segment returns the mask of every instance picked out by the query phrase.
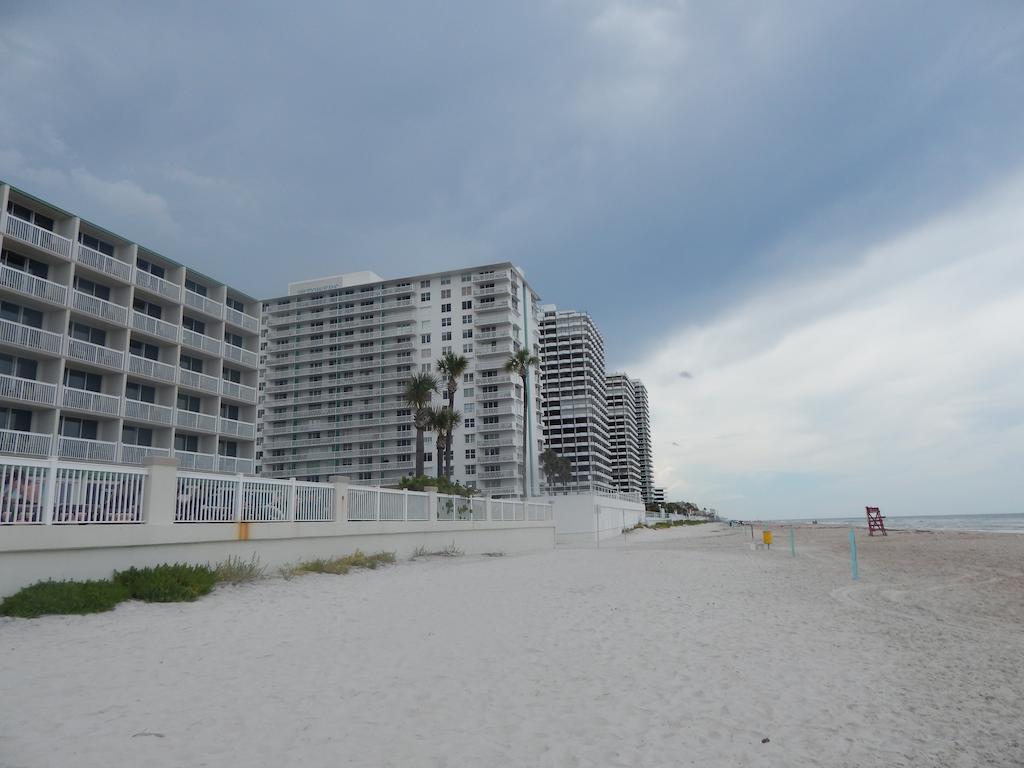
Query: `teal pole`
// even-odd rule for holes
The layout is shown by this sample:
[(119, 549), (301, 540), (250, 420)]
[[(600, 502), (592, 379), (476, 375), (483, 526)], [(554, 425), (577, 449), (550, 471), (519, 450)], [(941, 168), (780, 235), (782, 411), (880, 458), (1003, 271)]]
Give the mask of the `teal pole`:
[(794, 557), (796, 556), (795, 540), (795, 529), (791, 528), (790, 531), (790, 542), (791, 556)]
[(851, 574), (852, 580), (859, 580), (857, 550), (855, 536), (855, 532), (852, 527), (850, 530), (849, 536), (851, 559)]

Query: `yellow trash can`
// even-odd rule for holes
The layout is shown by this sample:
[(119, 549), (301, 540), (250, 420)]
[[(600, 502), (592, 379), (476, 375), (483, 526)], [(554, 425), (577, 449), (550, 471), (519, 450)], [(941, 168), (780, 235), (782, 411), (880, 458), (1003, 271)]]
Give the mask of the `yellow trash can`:
[(769, 547), (773, 542), (773, 536), (771, 530), (765, 530), (762, 535), (763, 537), (763, 543)]

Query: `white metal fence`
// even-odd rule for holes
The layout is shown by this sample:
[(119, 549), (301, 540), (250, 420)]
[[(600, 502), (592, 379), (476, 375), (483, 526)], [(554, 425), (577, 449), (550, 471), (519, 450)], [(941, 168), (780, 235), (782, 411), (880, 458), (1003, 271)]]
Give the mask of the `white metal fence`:
[(173, 499), (146, 499), (147, 484), (151, 481), (149, 468), (92, 464), (51, 459), (45, 460), (0, 456), (0, 525), (101, 524), (145, 524), (147, 504), (168, 505), (156, 508), (166, 511), (168, 522), (173, 503), (173, 523), (217, 523), (250, 522), (272, 523), (336, 521), (336, 509), (348, 509), (341, 515), (349, 521), (402, 522), (453, 521), (491, 522), (546, 521), (553, 520), (551, 503), (438, 494), (373, 487), (349, 486), (346, 504), (340, 505), (335, 484), (268, 479), (177, 470)]
[(397, 490), (374, 487), (350, 486), (348, 490), (347, 520), (361, 522), (402, 522), (435, 520), (444, 521), (504, 522), (525, 521), (552, 521), (552, 507), (550, 503), (437, 494), (431, 507), (431, 495), (423, 492)]
[(125, 467), (115, 468), (65, 462), (19, 459), (9, 463), (0, 463), (0, 524), (84, 524), (141, 523), (147, 471), (143, 469)]

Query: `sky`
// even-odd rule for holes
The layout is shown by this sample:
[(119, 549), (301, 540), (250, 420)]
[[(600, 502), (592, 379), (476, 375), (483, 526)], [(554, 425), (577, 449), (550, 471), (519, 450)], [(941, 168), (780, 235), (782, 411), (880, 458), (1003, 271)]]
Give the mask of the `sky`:
[(608, 367), (642, 377), (651, 392), (656, 478), (671, 499), (688, 499), (737, 517), (847, 517), (875, 504), (889, 514), (1024, 512), (1024, 114), (1024, 4), (1016, 0), (775, 3), (584, 0), (537, 2), (362, 2), (230, 3), (61, 2), (4, 0), (0, 2), (0, 178), (259, 297), (283, 294), (289, 281), (369, 268), (386, 278), (508, 259), (520, 265), (544, 302), (591, 312), (605, 336)]

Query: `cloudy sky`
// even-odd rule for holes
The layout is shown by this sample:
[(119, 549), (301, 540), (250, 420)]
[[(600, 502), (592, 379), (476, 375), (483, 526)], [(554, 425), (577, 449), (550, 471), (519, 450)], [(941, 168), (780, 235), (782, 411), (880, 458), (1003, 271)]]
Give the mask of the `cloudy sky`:
[(231, 3), (54, 2), (0, 1), (0, 177), (258, 296), (281, 294), (287, 281), (366, 268), (388, 277), (507, 258), (521, 265), (544, 300), (591, 311), (605, 333), (609, 365), (645, 378), (652, 393), (657, 476), (672, 498), (688, 498), (738, 516), (843, 516), (875, 503), (891, 514), (1024, 511), (1024, 4), (1017, 0), (869, 2), (449, 2), (361, 2)]

